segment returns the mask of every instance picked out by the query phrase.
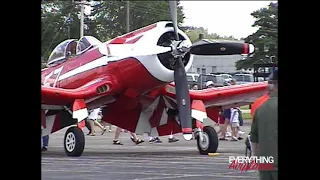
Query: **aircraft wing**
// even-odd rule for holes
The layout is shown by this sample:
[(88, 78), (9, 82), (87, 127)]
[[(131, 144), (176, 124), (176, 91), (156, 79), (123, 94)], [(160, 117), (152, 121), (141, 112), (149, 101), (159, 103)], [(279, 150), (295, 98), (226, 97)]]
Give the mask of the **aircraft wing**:
[(96, 79), (78, 88), (74, 89), (66, 89), (51, 87), (41, 86), (41, 104), (48, 105), (67, 105), (72, 103), (77, 99), (81, 99), (85, 100), (91, 98), (104, 95), (111, 94), (118, 88), (118, 84), (117, 83), (113, 78), (109, 77), (106, 77), (102, 78)]
[[(207, 124), (211, 124), (207, 122), (207, 117), (208, 117), (217, 123), (219, 118), (219, 112), (221, 108), (225, 109), (233, 107), (237, 107), (250, 104), (258, 98), (267, 92), (266, 90), (267, 82), (261, 82), (257, 83), (251, 83), (239, 85), (228, 86), (216, 88), (212, 88), (201, 90), (190, 90), (189, 92), (191, 104), (191, 116), (196, 119)], [(168, 84), (162, 90), (160, 94), (171, 98), (171, 100), (175, 101), (175, 89), (174, 84)]]
[[(205, 107), (215, 107), (217, 106), (227, 108), (249, 104), (253, 102), (257, 98), (261, 96), (266, 93), (267, 82), (260, 82), (256, 83), (251, 83), (239, 85), (228, 86), (215, 88), (211, 88), (202, 90), (189, 90), (190, 100), (200, 100), (204, 102)], [(175, 99), (175, 89), (173, 84), (170, 84), (165, 87), (165, 95), (171, 97)]]

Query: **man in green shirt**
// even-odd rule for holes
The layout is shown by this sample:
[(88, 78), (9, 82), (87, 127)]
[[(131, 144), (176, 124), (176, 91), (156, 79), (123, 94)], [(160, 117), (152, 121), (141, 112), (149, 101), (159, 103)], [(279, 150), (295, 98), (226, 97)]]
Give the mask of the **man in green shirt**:
[(278, 70), (275, 70), (269, 82), (273, 84), (274, 88), (272, 93), (270, 94), (269, 99), (259, 106), (256, 110), (254, 114), (251, 129), (251, 134), (250, 138), (252, 143), (252, 152), (254, 156), (259, 156), (270, 157), (270, 156), (274, 158), (273, 170), (267, 170), (259, 169), (260, 180), (278, 180)]

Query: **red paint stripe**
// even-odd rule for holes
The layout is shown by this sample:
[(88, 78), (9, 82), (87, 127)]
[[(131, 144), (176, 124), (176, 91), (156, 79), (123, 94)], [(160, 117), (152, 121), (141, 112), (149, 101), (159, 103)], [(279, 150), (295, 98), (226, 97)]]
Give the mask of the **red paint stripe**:
[(86, 108), (86, 105), (83, 99), (76, 99), (73, 104), (72, 111), (75, 111), (80, 110)]
[(193, 100), (192, 103), (191, 107), (192, 109), (204, 112), (206, 112), (205, 106), (203, 102), (200, 100)]
[(182, 128), (182, 133), (192, 133), (192, 128)]
[(134, 31), (123, 35), (124, 36), (120, 36), (123, 38), (127, 38), (125, 39), (133, 37), (139, 34), (150, 30), (156, 27), (156, 24), (152, 24), (147, 26)]
[(125, 44), (133, 44), (139, 40), (143, 35), (140, 36), (125, 42)]
[(243, 53), (241, 54), (248, 54), (249, 53), (248, 48), (249, 50), (249, 46), (248, 43), (244, 43), (243, 48)]
[(199, 121), (195, 120), (195, 127), (198, 128), (203, 129), (204, 126), (203, 123), (202, 123)]
[(85, 120), (83, 120), (77, 124), (77, 127), (81, 129), (83, 129), (85, 126)]
[(125, 38), (116, 38), (112, 40), (109, 44), (124, 44), (126, 40)]

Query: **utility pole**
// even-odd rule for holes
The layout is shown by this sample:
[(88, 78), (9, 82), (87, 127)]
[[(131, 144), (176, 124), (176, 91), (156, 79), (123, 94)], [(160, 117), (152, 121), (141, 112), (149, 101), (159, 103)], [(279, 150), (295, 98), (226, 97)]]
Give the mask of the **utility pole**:
[(81, 5), (81, 9), (80, 22), (80, 38), (83, 37), (84, 33), (84, 2), (82, 1), (80, 5)]
[(70, 36), (70, 25), (68, 25), (68, 39), (72, 38)]
[(130, 32), (130, 10), (129, 1), (130, 0), (126, 1), (126, 24), (127, 32)]

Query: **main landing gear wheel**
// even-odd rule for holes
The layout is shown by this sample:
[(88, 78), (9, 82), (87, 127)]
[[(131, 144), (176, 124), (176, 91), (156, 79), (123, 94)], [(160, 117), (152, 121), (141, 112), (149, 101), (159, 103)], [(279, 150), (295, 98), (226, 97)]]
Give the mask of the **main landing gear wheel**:
[(81, 156), (83, 152), (85, 145), (85, 138), (83, 132), (80, 128), (76, 127), (71, 127), (66, 131), (64, 139), (64, 147), (65, 151), (68, 156)]
[(197, 141), (197, 146), (200, 153), (200, 154), (204, 155), (208, 155), (208, 153), (216, 153), (216, 152), (218, 148), (219, 143), (218, 136), (216, 131), (213, 127), (209, 126), (205, 126), (202, 133), (203, 137), (202, 140), (198, 136)]

